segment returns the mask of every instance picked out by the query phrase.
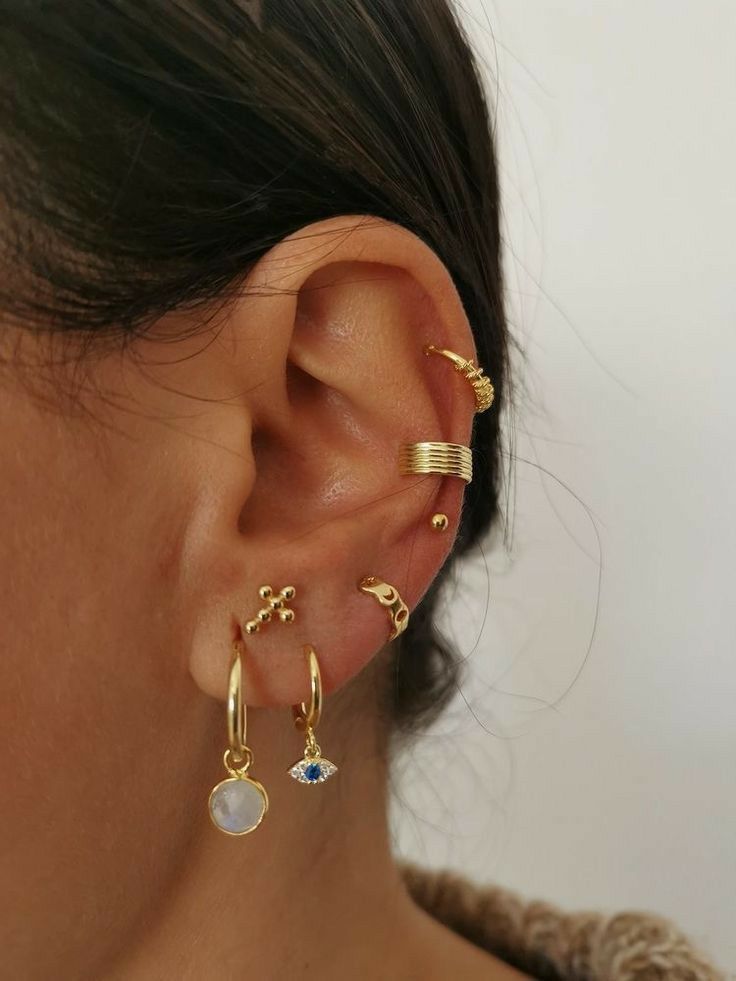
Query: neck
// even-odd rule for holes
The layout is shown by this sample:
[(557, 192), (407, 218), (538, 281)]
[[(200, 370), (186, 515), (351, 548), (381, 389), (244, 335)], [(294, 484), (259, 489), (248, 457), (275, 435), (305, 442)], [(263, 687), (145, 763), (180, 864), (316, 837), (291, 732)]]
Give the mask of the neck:
[[(186, 815), (187, 820), (201, 820), (194, 842), (181, 857), (179, 879), (151, 904), (158, 915), (128, 939), (125, 960), (109, 973), (121, 981), (155, 978), (266, 978), (299, 977), (318, 965), (321, 979), (404, 975), (398, 958), (407, 957), (406, 928), (417, 921), (418, 912), (409, 899), (391, 854), (386, 808), (386, 746), (378, 731), (381, 721), (371, 726), (356, 720), (379, 719), (378, 711), (366, 711), (364, 695), (351, 695), (351, 701), (361, 698), (361, 710), (351, 711), (346, 699), (333, 698), (332, 725), (329, 700), (319, 735), (325, 756), (336, 763), (340, 770), (326, 783), (309, 787), (294, 781), (285, 771), (301, 754), (300, 738), (284, 712), (252, 712), (249, 716), (249, 742), (256, 756), (251, 773), (268, 788), (270, 806), (262, 824), (248, 836), (228, 837), (210, 825), (206, 809), (208, 787), (203, 785), (201, 815)], [(214, 783), (226, 774), (209, 773), (208, 782)], [(374, 684), (367, 676), (360, 687)], [(384, 974), (394, 956), (396, 963)]]

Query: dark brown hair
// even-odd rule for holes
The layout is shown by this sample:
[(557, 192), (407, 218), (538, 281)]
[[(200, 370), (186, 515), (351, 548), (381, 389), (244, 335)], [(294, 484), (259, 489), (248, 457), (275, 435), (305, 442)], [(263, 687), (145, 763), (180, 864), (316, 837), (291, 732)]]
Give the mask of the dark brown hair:
[[(429, 244), (451, 271), (474, 332), (480, 361), (497, 389), (494, 409), (475, 417), (475, 478), (468, 487), (454, 558), (475, 545), (497, 516), (501, 478), (499, 419), (507, 399), (507, 335), (502, 304), (497, 176), (489, 111), (474, 57), (455, 14), (446, 0), (272, 0), (259, 6), (246, 0), (16, 0), (0, 7), (0, 204), (2, 215), (0, 310), (18, 326), (72, 332), (92, 344), (140, 334), (168, 310), (215, 302), (276, 242), (310, 222), (342, 214), (374, 215), (405, 226)], [(394, 658), (393, 712), (400, 724), (412, 726), (437, 712), (457, 683), (456, 656), (433, 624), (433, 609), (447, 565), (412, 617)]]

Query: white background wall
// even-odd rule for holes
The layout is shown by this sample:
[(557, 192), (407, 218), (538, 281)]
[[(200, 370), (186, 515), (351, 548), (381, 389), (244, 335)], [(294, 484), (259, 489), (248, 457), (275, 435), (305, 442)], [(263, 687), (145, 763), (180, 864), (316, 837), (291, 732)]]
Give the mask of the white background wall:
[(736, 3), (665, 0), (462, 0), (469, 31), (499, 86), (497, 113), (505, 208), (507, 298), (513, 331), (527, 352), (527, 363), (519, 366), (513, 537), (509, 555), (497, 539), (469, 563), (449, 601), (451, 628), (469, 664), (462, 694), (450, 713), (396, 767), (396, 826), (399, 851), (432, 866), (446, 865), (573, 908), (647, 908), (673, 917), (729, 970), (736, 971), (736, 640), (734, 599), (736, 526)]

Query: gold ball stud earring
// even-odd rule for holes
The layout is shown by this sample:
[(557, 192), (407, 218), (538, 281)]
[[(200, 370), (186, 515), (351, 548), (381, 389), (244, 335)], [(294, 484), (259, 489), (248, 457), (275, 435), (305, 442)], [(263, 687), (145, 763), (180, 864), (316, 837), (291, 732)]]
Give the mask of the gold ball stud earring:
[(358, 584), (358, 588), (363, 592), (374, 597), (387, 611), (390, 623), (389, 641), (393, 640), (402, 633), (408, 625), (410, 615), (408, 607), (401, 597), (396, 587), (375, 576), (366, 576)]
[(298, 782), (306, 784), (316, 784), (324, 782), (337, 772), (338, 768), (335, 764), (321, 755), (321, 749), (316, 740), (315, 732), (321, 716), (322, 706), (322, 690), (320, 670), (316, 651), (312, 645), (308, 644), (304, 646), (310, 678), (310, 700), (308, 706), (303, 702), (292, 707), (295, 724), (298, 729), (306, 734), (306, 744), (303, 757), (295, 762), (287, 771)]
[(272, 621), (275, 614), (281, 623), (294, 623), (295, 613), (288, 605), (295, 597), (296, 591), (293, 586), (285, 586), (276, 595), (271, 585), (264, 585), (259, 588), (259, 598), (267, 604), (260, 609), (254, 617), (246, 622), (243, 629), (247, 635), (251, 635), (259, 631), (262, 626)]
[(434, 531), (444, 532), (449, 526), (449, 520), (447, 515), (443, 513), (435, 513), (431, 519), (431, 526)]
[(214, 826), (226, 834), (237, 836), (248, 834), (259, 826), (268, 808), (268, 797), (265, 789), (261, 783), (247, 774), (253, 762), (253, 752), (246, 744), (247, 724), (246, 707), (243, 696), (242, 656), (245, 650), (242, 640), (237, 640), (234, 644), (228, 685), (227, 716), (228, 747), (225, 751), (223, 761), (229, 776), (213, 787), (208, 802), (210, 816)]

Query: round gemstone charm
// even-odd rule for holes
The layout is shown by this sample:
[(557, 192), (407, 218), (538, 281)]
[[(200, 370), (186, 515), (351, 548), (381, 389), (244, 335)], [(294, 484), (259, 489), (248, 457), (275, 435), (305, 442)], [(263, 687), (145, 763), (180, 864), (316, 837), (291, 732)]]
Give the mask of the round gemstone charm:
[(226, 779), (216, 785), (210, 793), (209, 808), (211, 818), (216, 827), (227, 834), (236, 835), (244, 835), (256, 829), (262, 820), (268, 808), (268, 798), (265, 790), (259, 782), (244, 775)]

